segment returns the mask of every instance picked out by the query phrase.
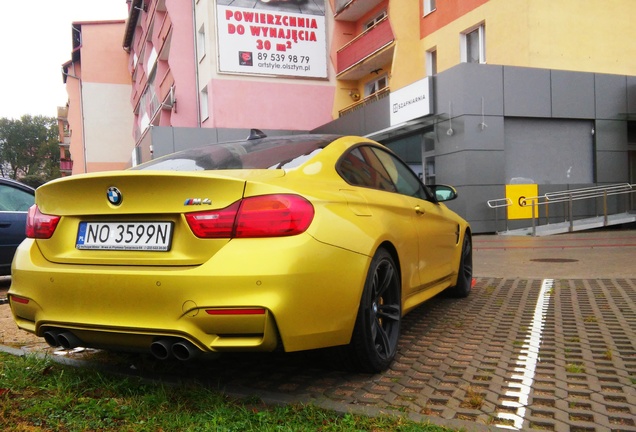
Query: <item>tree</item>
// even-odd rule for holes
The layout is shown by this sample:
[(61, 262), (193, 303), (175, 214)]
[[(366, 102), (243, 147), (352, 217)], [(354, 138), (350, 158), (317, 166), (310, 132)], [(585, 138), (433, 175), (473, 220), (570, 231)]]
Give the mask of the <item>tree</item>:
[(0, 118), (0, 175), (23, 181), (34, 186), (38, 185), (60, 176), (59, 163), (58, 131), (56, 119), (52, 117), (24, 115), (19, 120), (4, 118)]

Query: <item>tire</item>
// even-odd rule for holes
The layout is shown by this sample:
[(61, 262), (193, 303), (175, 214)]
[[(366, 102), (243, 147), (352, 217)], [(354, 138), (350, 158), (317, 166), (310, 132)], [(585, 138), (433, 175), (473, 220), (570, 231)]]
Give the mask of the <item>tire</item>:
[(347, 348), (350, 367), (360, 372), (377, 373), (387, 369), (395, 357), (400, 334), (401, 316), (401, 286), (399, 272), (391, 255), (385, 249), (380, 249), (373, 258), (366, 279), (351, 341)]
[(472, 242), (470, 233), (466, 232), (463, 242), (458, 273), (458, 277), (457, 284), (447, 290), (449, 295), (456, 298), (466, 298), (470, 293), (472, 286), (473, 261), (472, 256)]

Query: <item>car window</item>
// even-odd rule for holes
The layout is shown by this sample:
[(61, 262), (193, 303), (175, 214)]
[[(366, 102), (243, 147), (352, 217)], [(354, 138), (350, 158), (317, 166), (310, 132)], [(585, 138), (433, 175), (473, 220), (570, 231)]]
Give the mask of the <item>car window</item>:
[(320, 151), (337, 137), (333, 136), (322, 136), (298, 135), (294, 136), (257, 139), (210, 145), (205, 147), (177, 152), (132, 168), (134, 170), (194, 171), (238, 169), (292, 169), (300, 166)]
[(384, 166), (391, 180), (396, 187), (398, 193), (422, 199), (430, 199), (423, 186), (419, 179), (408, 166), (394, 155), (381, 149), (374, 147), (373, 151)]
[(354, 148), (342, 157), (338, 164), (337, 169), (339, 173), (349, 184), (387, 191), (396, 192), (397, 189), (383, 165), (369, 146), (360, 146)]
[(16, 211), (25, 212), (34, 204), (34, 196), (27, 192), (12, 186), (1, 184), (0, 187), (0, 211)]

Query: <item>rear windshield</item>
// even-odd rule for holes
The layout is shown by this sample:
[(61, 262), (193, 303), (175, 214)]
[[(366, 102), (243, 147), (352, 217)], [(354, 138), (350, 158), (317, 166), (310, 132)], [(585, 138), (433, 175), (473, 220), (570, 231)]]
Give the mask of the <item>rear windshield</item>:
[(287, 137), (276, 137), (216, 144), (171, 154), (133, 168), (133, 170), (195, 171), (208, 170), (246, 169), (289, 169), (297, 167), (308, 160), (338, 137), (331, 135), (296, 135)]

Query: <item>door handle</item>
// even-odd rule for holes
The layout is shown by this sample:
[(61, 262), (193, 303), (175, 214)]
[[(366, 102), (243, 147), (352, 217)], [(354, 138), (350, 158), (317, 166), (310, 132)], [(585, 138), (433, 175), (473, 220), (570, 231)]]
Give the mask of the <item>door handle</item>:
[(419, 205), (417, 207), (416, 205), (414, 209), (417, 215), (422, 215), (426, 213)]

